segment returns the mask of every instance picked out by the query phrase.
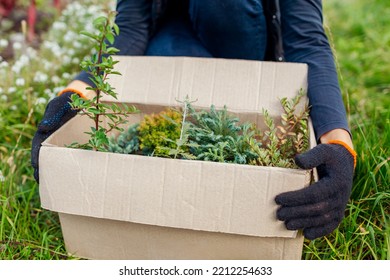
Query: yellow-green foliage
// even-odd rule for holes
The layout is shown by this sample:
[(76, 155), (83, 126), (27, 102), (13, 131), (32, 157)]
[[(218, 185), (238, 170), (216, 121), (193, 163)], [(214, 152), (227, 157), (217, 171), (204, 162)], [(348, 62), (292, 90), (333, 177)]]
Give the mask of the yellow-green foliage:
[(168, 109), (163, 111), (158, 114), (154, 114), (146, 115), (143, 121), (141, 121), (138, 129), (139, 133), (139, 137), (140, 147), (144, 154), (159, 156), (163, 156), (168, 157), (170, 149), (175, 149), (176, 145), (175, 141), (180, 138), (181, 126), (182, 118), (182, 114), (172, 109)]

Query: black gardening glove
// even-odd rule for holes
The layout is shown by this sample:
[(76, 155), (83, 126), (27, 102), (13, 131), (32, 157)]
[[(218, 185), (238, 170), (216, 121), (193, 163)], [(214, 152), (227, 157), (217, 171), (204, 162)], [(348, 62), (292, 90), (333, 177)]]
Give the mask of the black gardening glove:
[(34, 176), (35, 180), (39, 183), (39, 152), (41, 147), (41, 143), (64, 124), (76, 115), (77, 111), (72, 109), (69, 103), (71, 101), (70, 96), (75, 93), (71, 91), (66, 91), (60, 95), (56, 97), (48, 103), (42, 120), (39, 124), (36, 132), (32, 141), (31, 156), (31, 162), (34, 169)]
[(351, 193), (351, 191), (356, 153), (345, 144), (340, 141), (331, 141), (333, 144), (321, 144), (307, 152), (296, 156), (295, 161), (298, 166), (304, 169), (310, 169), (317, 167), (319, 177), (319, 181), (301, 190), (288, 192), (277, 195), (275, 199), (276, 203), (280, 205), (276, 215), (278, 219), (285, 222), (287, 229), (292, 230), (302, 229), (305, 237), (312, 240), (316, 238), (324, 236), (330, 233), (337, 228), (344, 216), (345, 209)]

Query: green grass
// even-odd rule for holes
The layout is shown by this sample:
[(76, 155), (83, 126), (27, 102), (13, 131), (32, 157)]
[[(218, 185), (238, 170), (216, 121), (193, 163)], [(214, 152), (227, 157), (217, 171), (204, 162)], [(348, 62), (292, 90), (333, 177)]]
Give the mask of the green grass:
[(379, 1), (371, 2), (366, 0), (352, 1), (333, 1), (327, 1), (324, 8), (329, 37), (333, 43), (337, 58), (344, 98), (349, 114), (354, 146), (358, 156), (351, 199), (346, 212), (346, 216), (339, 228), (327, 237), (305, 243), (304, 254), (304, 259), (390, 259), (390, 115), (390, 76), (386, 73), (390, 73), (390, 31), (387, 27), (390, 23), (390, 19), (384, 15), (390, 13), (390, 3), (386, 1)]
[[(390, 14), (390, 4), (388, 0), (367, 1), (369, 0), (343, 1), (329, 0), (324, 2), (325, 19), (336, 51), (344, 100), (347, 105), (354, 144), (358, 157), (351, 199), (346, 212), (346, 216), (339, 228), (329, 235), (311, 242), (305, 241), (303, 259), (390, 259), (390, 192), (389, 188), (390, 158), (389, 148), (390, 144), (390, 55), (390, 18), (385, 16)], [(0, 172), (0, 259), (67, 259), (57, 214), (40, 209), (38, 187), (33, 178), (30, 163), (30, 144), (37, 122), (41, 119), (45, 104), (33, 105), (38, 96), (17, 89), (17, 92), (5, 101), (0, 100), (0, 170), (4, 177), (3, 181)], [(43, 89), (32, 84), (33, 89), (43, 96)], [(11, 110), (11, 106), (16, 106), (18, 110)]]
[(61, 259), (67, 257), (62, 240), (58, 219), (56, 214), (41, 209), (38, 194), (38, 186), (33, 180), (29, 158), (30, 152), (29, 145), (33, 131), (33, 128), (26, 123), (32, 122), (31, 116), (27, 118), (23, 124), (12, 123), (13, 118), (7, 120), (11, 125), (5, 130), (0, 131), (11, 133), (2, 135), (2, 144), (0, 154), (0, 169), (6, 179), (0, 183), (0, 259)]

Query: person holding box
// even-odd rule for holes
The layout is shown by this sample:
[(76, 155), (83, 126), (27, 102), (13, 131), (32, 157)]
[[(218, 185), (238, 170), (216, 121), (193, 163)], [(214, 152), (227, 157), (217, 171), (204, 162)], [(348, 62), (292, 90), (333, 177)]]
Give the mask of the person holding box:
[[(323, 28), (321, 0), (179, 0), (118, 0), (116, 22), (120, 30), (113, 46), (120, 50), (119, 55), (173, 56), (212, 57), (233, 59), (286, 61), (308, 64), (308, 95), (311, 108), (310, 113), (318, 145), (307, 152), (296, 156), (295, 160), (298, 166), (304, 169), (318, 168), (319, 181), (301, 190), (279, 194), (274, 200), (280, 206), (277, 212), (278, 219), (284, 221), (288, 230), (302, 229), (306, 238), (314, 239), (327, 235), (337, 228), (344, 216), (345, 209), (351, 193), (356, 156), (353, 146), (342, 99), (333, 56), (329, 43)], [(80, 72), (60, 94), (48, 104), (43, 118), (33, 139), (31, 157), (35, 180), (39, 181), (38, 165), (39, 151), (42, 142), (76, 114), (69, 104), (71, 94), (77, 94), (85, 98), (94, 97), (94, 92), (85, 88), (93, 85), (86, 72)]]

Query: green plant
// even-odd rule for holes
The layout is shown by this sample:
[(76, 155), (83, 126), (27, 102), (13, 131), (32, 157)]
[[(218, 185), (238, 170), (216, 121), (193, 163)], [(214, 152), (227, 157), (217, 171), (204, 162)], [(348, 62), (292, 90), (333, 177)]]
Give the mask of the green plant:
[(144, 119), (141, 121), (138, 129), (139, 133), (139, 137), (140, 147), (143, 154), (167, 157), (169, 156), (169, 149), (173, 149), (177, 147), (175, 141), (180, 138), (181, 133), (181, 129), (182, 115), (181, 113), (172, 109), (168, 109), (163, 111), (158, 114), (145, 115)]
[(295, 97), (290, 100), (286, 98), (282, 98), (280, 101), (284, 112), (281, 116), (281, 125), (277, 126), (278, 131), (277, 136), (279, 140), (279, 148), (281, 152), (285, 157), (290, 158), (309, 149), (309, 135), (308, 126), (309, 112), (309, 108), (307, 103), (305, 103), (303, 108), (298, 113), (298, 106), (301, 100), (305, 93), (301, 90)]
[(188, 129), (190, 148), (191, 153), (196, 157), (196, 159), (209, 161), (226, 162), (244, 164), (255, 158), (256, 154), (251, 150), (247, 139), (253, 135), (252, 126), (250, 125), (238, 125), (239, 119), (228, 114), (226, 106), (221, 110), (216, 110), (215, 106), (211, 106), (210, 111), (206, 112), (207, 111), (196, 112), (192, 109), (192, 114), (193, 122)]
[[(108, 134), (113, 130), (123, 131), (119, 126), (127, 122), (126, 116), (137, 111), (134, 107), (129, 107), (123, 103), (121, 107), (114, 103), (102, 103), (103, 95), (109, 95), (117, 100), (117, 94), (108, 82), (108, 75), (120, 75), (120, 73), (114, 70), (114, 65), (119, 61), (115, 61), (111, 55), (116, 54), (119, 50), (109, 45), (114, 43), (114, 37), (119, 34), (119, 28), (114, 22), (115, 12), (108, 12), (108, 16), (100, 16), (94, 20), (94, 26), (100, 32), (96, 35), (86, 31), (80, 33), (89, 37), (95, 42), (94, 48), (96, 52), (89, 58), (80, 63), (81, 68), (91, 74), (91, 80), (95, 86), (87, 88), (96, 92), (96, 96), (90, 100), (86, 100), (77, 95), (72, 95), (72, 108), (80, 111), (79, 114), (87, 116), (94, 121), (94, 127), (91, 127), (91, 132), (85, 132), (91, 136), (88, 143), (83, 144), (73, 143), (70, 147), (77, 147), (85, 149), (91, 149), (97, 151), (107, 151), (109, 143)], [(101, 116), (107, 119), (107, 126), (103, 126)]]
[(190, 101), (187, 95), (184, 101), (176, 100), (183, 105), (182, 116), (182, 120), (180, 126), (180, 136), (177, 140), (168, 139), (166, 140), (172, 143), (176, 147), (172, 148), (167, 148), (169, 156), (174, 158), (174, 159), (178, 158), (187, 159), (196, 159), (196, 156), (195, 156), (189, 152), (190, 147), (195, 147), (198, 145), (189, 143), (189, 130), (191, 126), (191, 122), (187, 120), (190, 115), (190, 107), (192, 103), (196, 102), (196, 100)]
[(177, 101), (183, 104), (183, 108), (181, 112), (171, 109), (165, 110), (158, 114), (145, 115), (143, 120), (138, 127), (138, 135), (134, 125), (128, 131), (124, 132), (116, 139), (111, 140), (109, 151), (125, 153), (136, 153), (139, 146), (143, 154), (176, 158), (221, 162), (290, 168), (297, 168), (293, 159), (296, 154), (305, 151), (309, 146), (309, 137), (307, 128), (308, 114), (307, 104), (298, 114), (297, 109), (303, 95), (302, 90), (296, 97), (290, 100), (284, 98), (280, 101), (284, 111), (281, 117), (281, 124), (276, 126), (275, 121), (269, 114), (267, 110), (263, 110), (264, 121), (268, 129), (263, 132), (259, 131), (253, 123), (239, 124), (239, 119), (229, 114), (226, 107), (221, 110), (216, 110), (215, 106), (211, 106), (210, 111), (196, 111), (191, 104), (195, 101), (189, 101), (188, 97), (183, 101)]
[(257, 165), (290, 168), (297, 168), (294, 161), (294, 156), (305, 151), (309, 148), (309, 133), (308, 128), (309, 108), (306, 102), (305, 106), (297, 113), (298, 106), (304, 94), (302, 90), (297, 95), (290, 100), (286, 98), (282, 98), (280, 102), (284, 112), (281, 116), (281, 121), (280, 125), (276, 125), (274, 120), (269, 114), (267, 110), (263, 110), (264, 122), (266, 124), (267, 130), (261, 133), (262, 137), (261, 145), (257, 145), (253, 142), (250, 142), (251, 147), (258, 156), (255, 160), (251, 161), (251, 164)]
[(126, 154), (133, 154), (138, 152), (140, 148), (139, 139), (139, 135), (138, 131), (139, 123), (131, 125), (127, 130), (125, 130), (117, 137), (111, 137), (109, 140), (108, 151), (110, 152)]

